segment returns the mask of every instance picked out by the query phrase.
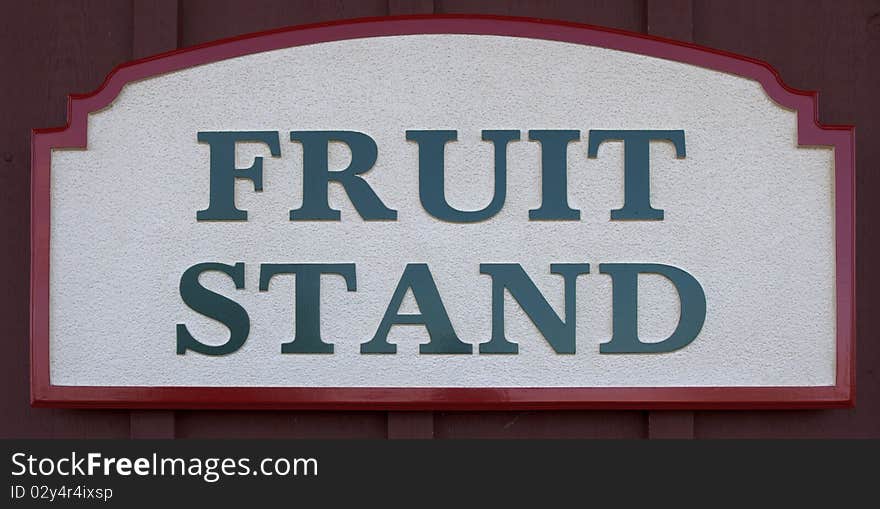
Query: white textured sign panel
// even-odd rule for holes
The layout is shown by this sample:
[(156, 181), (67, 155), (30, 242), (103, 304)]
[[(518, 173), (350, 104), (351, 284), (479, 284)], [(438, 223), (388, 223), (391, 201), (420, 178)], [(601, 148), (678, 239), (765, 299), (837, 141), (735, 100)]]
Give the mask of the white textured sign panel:
[[(49, 378), (56, 386), (359, 387), (515, 388), (520, 387), (805, 387), (835, 385), (837, 354), (834, 149), (827, 146), (798, 146), (798, 113), (776, 103), (756, 80), (696, 65), (583, 44), (492, 35), (429, 34), (361, 38), (284, 48), (225, 59), (127, 83), (110, 105), (87, 116), (87, 149), (52, 149), (49, 297)], [(599, 265), (650, 262), (678, 267), (698, 281), (705, 294), (705, 319), (698, 335), (683, 348), (660, 353), (602, 353), (599, 346), (613, 338), (612, 279)], [(385, 206), (397, 212), (397, 220), (363, 220), (342, 184), (329, 183), (329, 205), (342, 213), (340, 221), (290, 221), (289, 212), (303, 205), (304, 145), (290, 140), (290, 131), (356, 130), (374, 139), (378, 150), (375, 166), (361, 175)], [(363, 354), (360, 348), (376, 334), (407, 264), (426, 264), (458, 338), (474, 347), (471, 354), (424, 354), (418, 349), (430, 339), (424, 325), (393, 325), (388, 336), (395, 354)], [(445, 145), (445, 194), (450, 207), (464, 211), (484, 209), (493, 199), (495, 152), (491, 142), (481, 140), (482, 130), (516, 130), (521, 138), (507, 145), (506, 199), (500, 213), (470, 224), (433, 218), (420, 201), (419, 144), (406, 139), (407, 130), (457, 130), (457, 140)], [(519, 347), (516, 354), (480, 354), (479, 345), (492, 337), (492, 277), (479, 269), (486, 263), (520, 264), (560, 319), (576, 320), (576, 352), (559, 354), (509, 291), (504, 293), (504, 335)], [(262, 192), (245, 178), (235, 181), (234, 205), (248, 213), (247, 221), (198, 221), (195, 213), (208, 207), (212, 146), (197, 139), (197, 132), (268, 131), (280, 133), (280, 157), (273, 157), (265, 143), (237, 143), (236, 167), (247, 168), (262, 157)], [(677, 157), (673, 142), (650, 143), (650, 202), (665, 213), (662, 220), (611, 220), (610, 211), (624, 206), (624, 142), (606, 141), (588, 158), (589, 130), (684, 130), (687, 157)], [(244, 265), (243, 289), (222, 272), (203, 272), (199, 283), (244, 307), (251, 323), (247, 339), (238, 350), (221, 356), (176, 350), (178, 323), (205, 345), (222, 345), (231, 337), (229, 328), (188, 306), (180, 296), (181, 276), (189, 267), (206, 262)], [(320, 277), (320, 331), (332, 354), (281, 353), (296, 328), (294, 275), (277, 276), (260, 292), (260, 264), (321, 263), (355, 264), (356, 291), (337, 274)], [(578, 130), (581, 136), (567, 145), (567, 205), (581, 213), (579, 220), (530, 220), (528, 212), (542, 203), (542, 144), (529, 139), (529, 130)], [(677, 328), (681, 304), (675, 284), (659, 274), (638, 276), (637, 334), (646, 343), (663, 341)], [(563, 277), (549, 270), (556, 263), (589, 263), (591, 272), (575, 279), (576, 316), (566, 316)], [(330, 143), (329, 169), (346, 169), (353, 157), (344, 143)], [(399, 313), (421, 312), (410, 291)]]

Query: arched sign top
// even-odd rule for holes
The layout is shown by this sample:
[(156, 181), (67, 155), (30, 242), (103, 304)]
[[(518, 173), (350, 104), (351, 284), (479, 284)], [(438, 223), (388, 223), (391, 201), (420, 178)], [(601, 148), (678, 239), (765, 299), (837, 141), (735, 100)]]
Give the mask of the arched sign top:
[[(413, 15), (364, 18), (288, 27), (227, 38), (191, 46), (120, 64), (111, 71), (98, 89), (88, 94), (70, 94), (67, 126), (34, 130), (35, 134), (47, 134), (73, 129), (70, 137), (58, 142), (84, 148), (85, 115), (110, 105), (127, 83), (191, 67), (256, 53), (296, 46), (371, 37), (430, 34), (461, 34), (511, 36), (580, 44), (623, 51), (695, 65), (752, 79), (760, 83), (768, 95), (780, 105), (798, 112), (799, 144), (804, 145), (826, 145), (846, 149), (844, 142), (853, 138), (854, 126), (821, 124), (818, 112), (818, 92), (801, 90), (786, 85), (778, 72), (766, 61), (685, 42), (611, 28), (563, 21), (491, 15)], [(837, 131), (847, 132), (848, 136), (833, 135)]]
[[(67, 126), (34, 130), (32, 143), (31, 310), (32, 396), (33, 404), (88, 407), (432, 409), (651, 408), (778, 408), (847, 406), (854, 402), (854, 127), (819, 123), (817, 93), (792, 89), (766, 62), (683, 42), (582, 24), (499, 16), (435, 15), (371, 18), (286, 28), (225, 39), (122, 64), (93, 93), (69, 96)], [(577, 118), (537, 100), (508, 118), (498, 115), (526, 102), (493, 102), (486, 125), (451, 125), (471, 109), (479, 118), (481, 102), (474, 98), (454, 115), (421, 96), (410, 107), (355, 114), (336, 109), (299, 115), (290, 105), (242, 119), (243, 107), (224, 119), (222, 106), (202, 105), (197, 85), (178, 94), (182, 81), (217, 83), (218, 77), (243, 71), (232, 60), (260, 68), (259, 55), (338, 42), (391, 54), (424, 51), (437, 60), (443, 51), (408, 36), (450, 36), (448, 49), (473, 59), (473, 40), (490, 50), (531, 43), (569, 63), (578, 51), (555, 43), (621, 53), (610, 60), (631, 70), (654, 58), (716, 73), (704, 86), (745, 78), (749, 83), (714, 109), (708, 93), (691, 107), (682, 92), (667, 112), (637, 117), (638, 86), (625, 93), (621, 127), (609, 116)], [(377, 75), (368, 81), (379, 98), (358, 95), (352, 80), (326, 89), (326, 94), (352, 93), (351, 111), (396, 99), (387, 89), (408, 79), (405, 66), (393, 68), (388, 88)], [(329, 44), (327, 51), (276, 58), (327, 78), (334, 56), (358, 63)], [(266, 304), (287, 280), (296, 280), (294, 322), (273, 315), (283, 304)], [(591, 185), (594, 159), (620, 169), (620, 185)], [(648, 76), (670, 91), (686, 78), (663, 62)], [(549, 69), (534, 60), (512, 78), (540, 84)], [(398, 325), (424, 326), (420, 347), (398, 354), (396, 344), (419, 343), (413, 335), (394, 335)], [(493, 149), (478, 160), (453, 154), (448, 142)], [(320, 82), (296, 98), (319, 110), (324, 98)], [(353, 323), (328, 327), (326, 301), (353, 307), (332, 312)], [(467, 75), (476, 84), (507, 79), (487, 58), (487, 76)], [(156, 203), (142, 201), (146, 169), (154, 170)], [(762, 124), (755, 112), (771, 103), (785, 110)], [(149, 111), (149, 98), (177, 93), (158, 113)], [(748, 158), (750, 137), (760, 138), (766, 158)], [(495, 169), (486, 175), (446, 168), (470, 164)], [(479, 199), (465, 196), (450, 183), (456, 174)], [(620, 76), (605, 68), (606, 89), (622, 86)], [(600, 302), (592, 312), (574, 303), (590, 294)], [(247, 103), (245, 87), (231, 88), (229, 101)], [(731, 108), (738, 99), (756, 96), (756, 108)], [(181, 169), (154, 168), (157, 152)], [(443, 89), (425, 80), (412, 85), (422, 92)], [(281, 167), (299, 175), (288, 182), (277, 176)], [(438, 248), (400, 241), (421, 236)], [(294, 203), (274, 191), (295, 188)], [(664, 169), (669, 181), (657, 185), (655, 169)], [(462, 98), (458, 88), (445, 98), (447, 106)], [(797, 147), (831, 147), (834, 153), (802, 150)], [(102, 319), (126, 333), (100, 329)], [(666, 282), (641, 287), (644, 276)], [(759, 182), (736, 182), (736, 171)], [(643, 328), (664, 336), (646, 341)], [(805, 204), (816, 203), (813, 225)], [(265, 79), (257, 92), (271, 98)], [(302, 85), (290, 72), (278, 78)], [(645, 296), (658, 299), (656, 306), (643, 306)], [(795, 173), (804, 162), (803, 187)], [(143, 117), (144, 134), (131, 126)], [(330, 143), (348, 146), (345, 156)], [(787, 351), (804, 347), (801, 358)]]

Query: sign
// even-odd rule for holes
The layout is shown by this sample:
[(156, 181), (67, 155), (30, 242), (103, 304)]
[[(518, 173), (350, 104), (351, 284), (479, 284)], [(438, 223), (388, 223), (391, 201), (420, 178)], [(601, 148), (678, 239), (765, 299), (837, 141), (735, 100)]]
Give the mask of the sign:
[(788, 89), (767, 64), (690, 45), (581, 25), (481, 17), (435, 17), (356, 21), (274, 31), (181, 50), (120, 66), (94, 94), (71, 97), (68, 127), (36, 131), (33, 139), (32, 286), (33, 404), (41, 405), (132, 407), (345, 408), (349, 409), (827, 407), (853, 403), (853, 130), (817, 124), (815, 94)]

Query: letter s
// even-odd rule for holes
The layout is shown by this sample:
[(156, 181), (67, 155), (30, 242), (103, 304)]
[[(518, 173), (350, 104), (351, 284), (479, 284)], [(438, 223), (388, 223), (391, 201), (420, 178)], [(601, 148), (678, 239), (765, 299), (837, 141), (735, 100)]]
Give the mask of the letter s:
[(207, 345), (195, 339), (183, 324), (177, 324), (177, 354), (182, 355), (188, 350), (214, 356), (234, 353), (243, 345), (249, 334), (249, 317), (245, 309), (235, 302), (202, 286), (199, 281), (199, 276), (205, 271), (216, 271), (224, 273), (231, 277), (237, 290), (244, 288), (244, 263), (239, 262), (233, 266), (217, 263), (202, 263), (194, 265), (185, 271), (180, 280), (180, 294), (184, 302), (194, 311), (223, 323), (230, 331), (230, 338), (222, 345)]

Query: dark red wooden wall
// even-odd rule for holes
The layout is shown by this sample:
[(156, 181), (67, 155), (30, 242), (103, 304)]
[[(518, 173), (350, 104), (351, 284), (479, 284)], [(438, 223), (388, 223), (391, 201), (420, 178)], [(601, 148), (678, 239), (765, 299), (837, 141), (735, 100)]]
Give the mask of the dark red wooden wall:
[[(880, 187), (880, 0), (579, 0), (575, 1), (479, 0), (205, 0), (2, 0), (0, 7), (0, 271), (0, 437), (486, 437), (880, 437), (880, 321), (878, 312), (880, 279), (880, 201), (872, 196)], [(678, 39), (766, 60), (778, 70), (789, 86), (821, 91), (820, 116), (822, 122), (857, 125), (857, 405), (854, 409), (810, 411), (707, 411), (691, 412), (593, 411), (513, 412), (341, 412), (149, 411), (33, 409), (29, 404), (28, 314), (30, 129), (64, 124), (67, 94), (93, 91), (113, 67), (128, 60), (225, 37), (277, 27), (350, 18), (418, 13), (477, 13), (549, 18), (606, 26)]]

